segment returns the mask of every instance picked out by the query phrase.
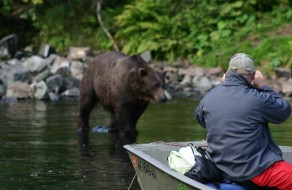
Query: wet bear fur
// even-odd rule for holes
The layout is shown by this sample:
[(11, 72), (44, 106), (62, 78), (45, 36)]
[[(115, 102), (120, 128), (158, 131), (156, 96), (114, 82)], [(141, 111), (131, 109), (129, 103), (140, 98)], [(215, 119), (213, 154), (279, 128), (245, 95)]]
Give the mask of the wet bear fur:
[(108, 127), (110, 132), (118, 132), (125, 136), (131, 137), (137, 135), (136, 127), (136, 123), (147, 107), (150, 101), (163, 102), (167, 99), (164, 92), (165, 83), (164, 78), (164, 73), (158, 71), (151, 67), (138, 55), (131, 56), (127, 56), (119, 52), (112, 51), (112, 52), (103, 53), (96, 57), (88, 67), (88, 68), (84, 75), (80, 85), (80, 98), (79, 107), (80, 111), (79, 122), (79, 128), (81, 131), (85, 131), (89, 130), (89, 117), (93, 107), (97, 104), (101, 105), (104, 109), (110, 113), (111, 119), (110, 123)]

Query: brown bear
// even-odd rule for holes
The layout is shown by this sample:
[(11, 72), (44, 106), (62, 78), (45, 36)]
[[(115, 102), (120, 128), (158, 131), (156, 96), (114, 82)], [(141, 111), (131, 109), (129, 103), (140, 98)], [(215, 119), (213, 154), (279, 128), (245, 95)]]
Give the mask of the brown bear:
[(127, 56), (119, 52), (113, 51), (98, 55), (89, 66), (82, 79), (80, 86), (80, 100), (79, 105), (80, 109), (79, 124), (79, 129), (86, 132), (89, 128), (89, 120), (90, 112), (97, 103), (101, 105), (104, 109), (110, 113), (111, 117), (111, 121), (108, 127), (110, 132), (120, 132), (122, 135), (130, 137), (137, 135), (136, 124), (139, 118), (145, 110), (151, 100), (158, 102), (163, 102), (167, 100), (164, 92), (165, 84), (164, 77), (165, 73), (158, 71), (151, 67), (138, 55), (131, 56)]

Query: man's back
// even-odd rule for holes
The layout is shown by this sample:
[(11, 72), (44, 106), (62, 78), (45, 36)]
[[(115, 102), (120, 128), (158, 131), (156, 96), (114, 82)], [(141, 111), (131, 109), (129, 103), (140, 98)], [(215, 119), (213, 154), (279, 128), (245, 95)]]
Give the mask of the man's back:
[[(281, 98), (277, 101), (277, 96), (274, 97), (274, 92), (261, 92), (255, 88), (247, 81), (243, 77), (233, 73), (228, 73), (226, 77), (226, 81), (221, 85), (214, 89), (205, 96), (196, 110), (196, 117), (198, 121), (207, 131), (207, 141), (209, 146), (208, 150), (218, 168), (224, 172), (229, 179), (237, 181), (241, 181), (250, 179), (259, 174), (276, 161), (282, 160), (282, 154), (277, 145), (273, 142), (270, 131), (267, 124), (269, 122), (279, 123), (286, 119), (290, 114), (290, 107), (288, 103)], [(271, 113), (277, 113), (282, 116), (273, 116), (269, 119)]]

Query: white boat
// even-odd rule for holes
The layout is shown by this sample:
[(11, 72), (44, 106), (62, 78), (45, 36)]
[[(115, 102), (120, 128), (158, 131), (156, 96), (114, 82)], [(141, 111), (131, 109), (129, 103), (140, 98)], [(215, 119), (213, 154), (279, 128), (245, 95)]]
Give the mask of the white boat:
[[(171, 190), (189, 190), (193, 189), (214, 190), (215, 188), (209, 185), (203, 184), (187, 177), (175, 171), (171, 170), (168, 164), (167, 158), (171, 150), (179, 150), (181, 147), (186, 146), (191, 143), (195, 146), (207, 146), (206, 142), (202, 141), (195, 141), (193, 142), (156, 142), (145, 144), (137, 144), (125, 145), (124, 147), (127, 151), (138, 179), (139, 184), (142, 190), (160, 190), (164, 189)], [(284, 158), (287, 161), (292, 163), (292, 147), (284, 146), (279, 146), (283, 152)], [(240, 189), (241, 187), (235, 187), (232, 189)], [(227, 186), (231, 184), (222, 184)]]

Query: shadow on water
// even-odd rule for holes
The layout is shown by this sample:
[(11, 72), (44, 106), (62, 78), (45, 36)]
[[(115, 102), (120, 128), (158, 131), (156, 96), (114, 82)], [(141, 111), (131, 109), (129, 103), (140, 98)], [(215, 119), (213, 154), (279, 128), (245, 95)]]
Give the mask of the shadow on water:
[[(78, 113), (78, 102), (70, 101), (49, 102), (35, 101), (23, 101), (13, 104), (4, 104), (0, 103), (0, 189), (45, 190), (61, 190), (68, 189), (72, 190), (121, 189), (128, 189), (135, 174), (131, 163), (126, 151), (123, 147), (124, 144), (139, 143), (147, 143), (155, 141), (178, 141), (201, 140), (205, 138), (205, 130), (198, 126), (193, 117), (193, 111), (197, 104), (197, 100), (187, 99), (174, 99), (165, 104), (151, 104), (138, 122), (136, 127), (140, 134), (134, 139), (129, 139), (121, 138), (116, 134), (90, 132), (83, 134), (77, 133)], [(288, 120), (279, 126), (271, 125), (272, 134), (276, 142), (282, 145), (292, 146), (292, 116)], [(100, 125), (106, 125), (109, 121), (109, 116), (100, 109), (95, 109), (91, 117), (91, 126)], [(137, 180), (136, 179), (130, 189), (135, 190), (140, 190)]]
[[(132, 144), (136, 142), (136, 136), (131, 138), (129, 138), (121, 137), (119, 134), (115, 133), (107, 133), (109, 134), (105, 134), (109, 139), (109, 154), (112, 155), (118, 155), (122, 160), (126, 161), (130, 161), (130, 160), (127, 153), (123, 147), (124, 145), (128, 144)], [(80, 148), (82, 158), (88, 158), (90, 154), (90, 137), (89, 132), (79, 132), (78, 135), (78, 140)]]

